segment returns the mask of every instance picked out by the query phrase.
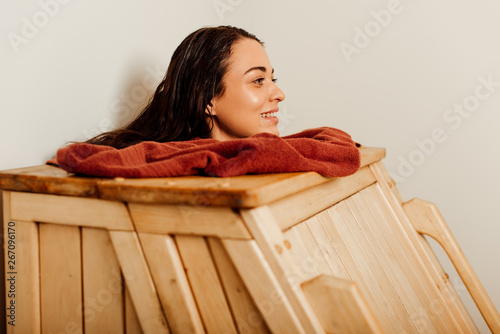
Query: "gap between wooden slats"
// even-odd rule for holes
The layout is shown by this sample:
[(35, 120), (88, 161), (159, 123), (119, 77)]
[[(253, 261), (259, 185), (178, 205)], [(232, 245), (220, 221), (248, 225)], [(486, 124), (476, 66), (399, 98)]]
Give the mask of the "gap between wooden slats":
[[(370, 203), (369, 205), (371, 212), (381, 222), (380, 226), (384, 231), (383, 235), (404, 267), (406, 271), (407, 277), (411, 280), (413, 288), (420, 300), (422, 305), (417, 314), (411, 314), (423, 325), (427, 325), (429, 316), (434, 320), (434, 325), (449, 333), (462, 332), (462, 328), (458, 327), (453, 317), (450, 317), (449, 310), (439, 295), (436, 295), (436, 289), (426, 272), (429, 268), (423, 268), (422, 260), (412, 247), (411, 242), (398, 219), (387, 202), (378, 184), (366, 189), (362, 194), (366, 203)], [(436, 312), (437, 306), (442, 311)]]

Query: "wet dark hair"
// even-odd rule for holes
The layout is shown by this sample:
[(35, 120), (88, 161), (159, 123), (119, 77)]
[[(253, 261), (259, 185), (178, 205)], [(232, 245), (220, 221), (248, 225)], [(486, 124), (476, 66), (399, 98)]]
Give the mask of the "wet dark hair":
[(174, 52), (165, 76), (157, 88), (150, 102), (142, 111), (138, 117), (122, 128), (103, 133), (87, 141), (87, 143), (112, 146), (116, 148), (123, 148), (144, 141), (166, 142), (171, 141), (182, 141), (197, 138), (208, 138), (213, 127), (213, 120), (205, 111), (211, 100), (224, 94), (223, 78), (228, 68), (228, 60), (231, 54), (233, 44), (243, 38), (253, 39), (263, 44), (257, 37), (242, 29), (230, 26), (221, 26), (202, 28), (192, 33), (184, 39)]

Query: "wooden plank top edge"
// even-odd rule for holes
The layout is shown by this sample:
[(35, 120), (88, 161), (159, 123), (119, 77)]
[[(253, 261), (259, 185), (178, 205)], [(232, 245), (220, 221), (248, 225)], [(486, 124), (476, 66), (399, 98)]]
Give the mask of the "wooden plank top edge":
[[(30, 192), (97, 198), (130, 202), (201, 205), (212, 205), (238, 207), (253, 207), (265, 204), (292, 194), (328, 181), (330, 178), (322, 176), (315, 172), (280, 173), (272, 174), (247, 175), (225, 178), (218, 178), (202, 176), (193, 176), (158, 178), (132, 179), (116, 178), (104, 178), (76, 176), (57, 167), (46, 165), (27, 167), (0, 171), (0, 190), (6, 190)], [(371, 164), (385, 158), (385, 148), (360, 147), (361, 161), (361, 167)]]

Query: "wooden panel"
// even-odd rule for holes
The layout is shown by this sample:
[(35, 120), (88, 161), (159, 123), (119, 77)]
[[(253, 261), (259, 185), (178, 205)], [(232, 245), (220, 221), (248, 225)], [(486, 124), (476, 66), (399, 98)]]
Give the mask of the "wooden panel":
[(46, 165), (40, 165), (38, 166), (26, 167), (22, 168), (0, 171), (0, 189), (19, 191), (75, 196), (86, 197), (99, 197), (97, 182), (103, 179), (86, 177), (75, 177), (62, 169), (57, 167)]
[(314, 279), (305, 283), (302, 287), (308, 299), (319, 318), (327, 333), (357, 334), (358, 333), (383, 333), (383, 332), (377, 320), (371, 311), (356, 284), (352, 281), (325, 275), (321, 275)]
[(230, 239), (221, 240), (225, 248), (247, 288), (261, 314), (272, 333), (292, 334), (305, 332), (282, 289), (275, 275), (254, 240), (247, 241)]
[(41, 315), (42, 333), (83, 332), (82, 305), (82, 286), (80, 229), (76, 227), (51, 224), (39, 224), (40, 250), (40, 279), (41, 301)]
[[(411, 318), (410, 314), (415, 314), (421, 305), (418, 296), (411, 290), (411, 286), (403, 272), (406, 269), (400, 270), (398, 262), (388, 260), (393, 255), (388, 244), (384, 242), (383, 235), (374, 236), (370, 227), (374, 228), (380, 223), (369, 213), (369, 208), (365, 206), (360, 194), (356, 194), (345, 201), (345, 204), (339, 207), (342, 215), (349, 223), (345, 226), (338, 226), (343, 238), (349, 240), (355, 239), (355, 243), (347, 242), (346, 243), (350, 249), (354, 248), (358, 245), (358, 253), (356, 260), (363, 264), (364, 269), (372, 279), (378, 281), (382, 292), (388, 299), (395, 313), (408, 331), (414, 332), (418, 330), (418, 324)], [(434, 328), (433, 322), (429, 321), (428, 315), (424, 313), (419, 317), (423, 317), (428, 323), (426, 330), (430, 332), (443, 332), (443, 328), (438, 327)]]
[[(58, 168), (50, 166), (37, 166), (0, 172), (0, 189), (19, 191), (76, 196), (81, 197), (93, 197), (126, 202), (159, 203), (198, 205), (222, 205), (234, 207), (253, 207), (263, 205), (314, 186), (330, 180), (314, 172), (292, 173), (281, 173), (239, 176), (230, 178), (217, 178), (197, 176), (166, 178), (125, 179), (121, 178), (110, 179), (83, 177), (76, 177)], [(381, 159), (385, 156), (385, 150), (381, 148), (368, 148), (362, 147), (360, 149), (362, 167)]]
[(203, 325), (193, 296), (178, 252), (174, 241), (172, 237), (168, 235), (159, 235), (143, 233), (139, 233), (139, 237), (154, 281), (170, 328), (173, 333), (205, 333)]
[(125, 334), (141, 334), (143, 333), (131, 298), (128, 289), (125, 289)]
[[(398, 196), (391, 189), (384, 173), (380, 164), (376, 163), (370, 166), (377, 179), (381, 180), (375, 188), (379, 195), (374, 196), (375, 200), (382, 198), (384, 203), (377, 208), (383, 211), (382, 216), (387, 217), (392, 217), (400, 222), (397, 225), (401, 238), (397, 241), (403, 244), (408, 255), (412, 259), (411, 268), (419, 273), (419, 275), (426, 277), (421, 282), (424, 286), (419, 294), (426, 296), (429, 301), (426, 306), (431, 314), (448, 326), (452, 326), (456, 332), (461, 332), (465, 333), (470, 332), (461, 325), (464, 321), (460, 319), (461, 317), (459, 310), (451, 300), (442, 297), (441, 292), (446, 290), (446, 285), (447, 277), (442, 277), (437, 275), (432, 263), (426, 255), (427, 250), (422, 246), (418, 233), (412, 225), (402, 208)], [(472, 331), (477, 333), (477, 328)]]
[[(7, 299), (7, 307), (13, 308), (14, 315), (8, 308), (7, 315), (7, 333), (40, 333), (40, 296), (39, 273), (39, 257), (38, 228), (36, 223), (32, 222), (10, 221), (6, 216), (4, 228), (5, 234), (5, 263), (6, 265), (5, 270)], [(3, 194), (6, 198), (9, 195)]]
[[(398, 219), (387, 203), (378, 185), (366, 189), (360, 194), (365, 204), (369, 209), (370, 213), (378, 223), (369, 225), (372, 229), (376, 228), (380, 229), (378, 241), (382, 241), (389, 246), (387, 251), (389, 258), (395, 258), (396, 260), (391, 267), (398, 277), (397, 284), (403, 284), (399, 291), (407, 306), (414, 309), (409, 313), (414, 322), (419, 329), (435, 328), (439, 332), (468, 332), (454, 320), (446, 306), (442, 297), (436, 294), (435, 284), (428, 274), (428, 267), (423, 268), (421, 262), (421, 254), (416, 253)], [(403, 272), (408, 282), (404, 279)]]
[(90, 333), (124, 333), (124, 294), (120, 269), (118, 262), (107, 231), (103, 229), (87, 228), (82, 228), (83, 280), (84, 302), (83, 310), (85, 325), (85, 332)]
[(218, 271), (219, 276), (221, 279), (225, 293), (229, 303), (239, 333), (270, 333), (260, 313), (256, 307), (247, 289), (241, 279), (232, 262), (224, 248), (220, 239), (216, 238), (208, 238), (209, 247)]
[(129, 292), (138, 318), (143, 332), (148, 333), (170, 333), (158, 299), (155, 287), (152, 280), (146, 261), (138, 240), (137, 234), (133, 232), (117, 231), (110, 231), (109, 234), (123, 274), (127, 288)]
[[(337, 206), (324, 211), (316, 216), (330, 239), (342, 262), (348, 271), (350, 278), (359, 285), (363, 296), (365, 297), (370, 307), (384, 330), (389, 333), (394, 333), (407, 332), (407, 330), (403, 325), (397, 316), (390, 302), (381, 290), (378, 282), (371, 279), (371, 273), (365, 262), (358, 262), (359, 250), (355, 248), (351, 249), (336, 226), (341, 225), (345, 225), (349, 223), (343, 216)], [(347, 240), (348, 244), (351, 241)]]
[[(377, 200), (366, 201), (364, 194), (372, 191), (372, 188), (368, 188), (346, 200), (347, 205), (352, 213), (356, 218), (357, 225), (350, 225), (354, 229), (358, 229), (362, 231), (371, 247), (371, 255), (376, 257), (378, 263), (385, 272), (386, 277), (385, 280), (390, 282), (398, 298), (403, 303), (399, 307), (404, 309), (415, 325), (420, 330), (424, 327), (429, 331), (446, 332), (447, 328), (442, 326), (434, 314), (429, 314), (421, 307), (428, 302), (421, 293), (417, 293), (412, 283), (413, 282), (421, 279), (418, 274), (406, 260), (400, 261), (401, 254), (406, 254), (408, 251), (403, 247), (398, 247), (394, 239), (402, 239), (395, 231), (397, 231), (397, 226), (391, 224), (398, 224), (388, 216), (382, 216), (372, 213), (373, 208), (377, 205)], [(414, 316), (418, 314), (418, 319)]]
[(329, 207), (345, 198), (375, 182), (376, 180), (369, 168), (366, 167), (361, 169), (353, 175), (341, 178), (334, 178), (325, 183), (279, 200), (268, 205), (269, 209), (282, 230), (285, 230), (306, 219), (318, 212)]
[(11, 219), (16, 220), (33, 221), (69, 225), (107, 228), (111, 230), (133, 230), (133, 226), (130, 220), (125, 204), (118, 202), (93, 199), (28, 193), (11, 192)]
[(196, 206), (192, 207), (180, 205), (161, 205), (129, 203), (128, 206), (135, 226), (138, 232), (170, 234), (191, 234), (213, 236), (237, 238), (249, 239), (251, 237), (240, 217), (229, 208), (225, 207), (202, 207)]
[(176, 236), (175, 240), (199, 309), (201, 317), (205, 325), (207, 333), (236, 333), (237, 331), (232, 318), (230, 310), (224, 295), (224, 292), (207, 245), (204, 237), (188, 236)]
[(302, 224), (296, 226), (298, 231), (301, 231), (302, 240), (312, 239), (309, 243), (315, 242), (320, 251), (320, 253), (327, 263), (335, 277), (350, 279), (348, 272), (337, 251), (334, 244), (336, 240), (331, 240), (325, 230), (321, 223), (315, 215)]
[(240, 211), (243, 219), (248, 228), (252, 234), (282, 287), (293, 308), (306, 332), (310, 333), (323, 331), (321, 325), (307, 301), (305, 296), (292, 275), (296, 262), (290, 249), (292, 244), (285, 238), (280, 228), (276, 222), (271, 212), (267, 206), (263, 206), (255, 209)]
[[(294, 284), (300, 284), (305, 281), (307, 281), (317, 276), (322, 272), (322, 273), (326, 272), (331, 274), (331, 271), (323, 257), (317, 245), (313, 239), (313, 244), (308, 244), (307, 248), (301, 240), (301, 235), (298, 231), (298, 226), (305, 226), (305, 224), (298, 224), (293, 228), (284, 233), (285, 238), (289, 241), (291, 247), (290, 248), (292, 255), (295, 259), (296, 265), (292, 267), (292, 271), (289, 275), (289, 279), (296, 281)], [(311, 240), (306, 239), (306, 242)], [(325, 268), (329, 268), (326, 271)]]

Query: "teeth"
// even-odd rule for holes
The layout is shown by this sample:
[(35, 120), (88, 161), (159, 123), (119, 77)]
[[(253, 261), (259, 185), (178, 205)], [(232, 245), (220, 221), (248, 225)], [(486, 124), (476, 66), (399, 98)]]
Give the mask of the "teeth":
[(261, 114), (260, 117), (264, 118), (273, 117), (277, 117), (277, 112), (275, 112), (271, 113)]

